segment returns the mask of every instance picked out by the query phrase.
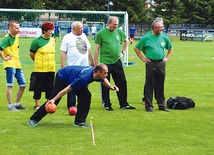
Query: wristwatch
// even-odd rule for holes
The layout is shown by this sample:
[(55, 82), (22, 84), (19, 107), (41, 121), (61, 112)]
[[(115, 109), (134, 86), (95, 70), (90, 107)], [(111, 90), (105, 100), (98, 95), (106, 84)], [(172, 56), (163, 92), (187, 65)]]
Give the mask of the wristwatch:
[(125, 51), (120, 52), (123, 54), (125, 54)]

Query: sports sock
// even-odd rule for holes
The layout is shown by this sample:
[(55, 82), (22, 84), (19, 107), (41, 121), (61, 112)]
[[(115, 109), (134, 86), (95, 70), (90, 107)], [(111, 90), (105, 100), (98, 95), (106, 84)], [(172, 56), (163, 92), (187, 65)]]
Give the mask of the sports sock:
[(17, 106), (19, 106), (19, 103), (14, 103), (15, 108)]

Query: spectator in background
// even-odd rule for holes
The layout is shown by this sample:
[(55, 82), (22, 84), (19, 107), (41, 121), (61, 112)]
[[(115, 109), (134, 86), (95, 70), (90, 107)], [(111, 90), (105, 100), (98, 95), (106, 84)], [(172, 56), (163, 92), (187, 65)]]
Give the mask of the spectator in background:
[[(94, 61), (96, 66), (98, 64), (99, 52), (100, 54), (100, 63), (105, 63), (108, 67), (108, 74), (107, 78), (110, 82), (110, 78), (111, 74), (115, 84), (119, 87), (120, 91), (116, 93), (119, 101), (119, 104), (121, 109), (135, 109), (135, 107), (130, 106), (127, 101), (127, 83), (121, 59), (125, 53), (128, 45), (128, 40), (126, 36), (118, 27), (118, 17), (112, 16), (110, 16), (108, 20), (108, 26), (97, 33), (95, 40), (95, 46)], [(113, 111), (112, 105), (110, 102), (109, 89), (105, 87), (102, 86), (101, 89), (102, 99), (102, 103), (105, 109), (109, 111)], [(123, 41), (124, 43), (122, 49), (122, 53), (120, 50), (120, 42)]]
[(57, 41), (58, 38), (58, 42), (61, 43), (61, 38), (60, 29), (60, 25), (58, 21), (55, 25), (54, 30), (54, 37)]
[(33, 99), (35, 100), (35, 104), (34, 109), (37, 110), (40, 106), (39, 100), (40, 100), (42, 92), (45, 92), (45, 97), (48, 101), (50, 99), (51, 91), (52, 93), (54, 79), (55, 71), (55, 42), (54, 38), (50, 37), (52, 36), (52, 31), (54, 28), (54, 24), (50, 22), (44, 22), (41, 27), (42, 33), (42, 35), (36, 39), (32, 41), (30, 48), (30, 56), (31, 58), (34, 62), (34, 73), (33, 75), (35, 79), (34, 86), (34, 92)]
[(85, 33), (85, 34), (88, 38), (89, 32), (90, 31), (88, 25), (87, 27), (87, 23), (86, 20), (83, 20), (83, 33)]
[(130, 39), (129, 37), (130, 44), (132, 44), (134, 39), (134, 37), (137, 33), (137, 31), (134, 24), (133, 24), (129, 30), (130, 32)]
[[(62, 42), (60, 49), (62, 51), (61, 54), (61, 68), (64, 68), (66, 60), (67, 60), (67, 65), (70, 66), (75, 66), (73, 65), (82, 66), (90, 66), (88, 65), (94, 66), (94, 64), (90, 50), (91, 46), (86, 36), (83, 32), (83, 26), (81, 22), (77, 22), (77, 21), (72, 23), (72, 32), (64, 36)], [(76, 104), (76, 99), (75, 94), (71, 91), (70, 91), (67, 96), (67, 107), (68, 109)]]
[[(13, 20), (11, 20), (8, 24), (8, 26), (9, 34), (6, 34), (3, 39), (0, 43), (0, 57), (2, 58), (3, 62), (3, 68), (5, 69), (6, 73), (6, 96), (8, 103), (8, 110), (13, 111), (19, 111), (19, 109), (29, 109), (20, 104), (20, 102), (21, 98), (24, 92), (26, 85), (26, 84), (23, 72), (21, 68), (21, 66), (19, 56), (19, 39), (17, 34), (18, 34), (20, 30), (19, 27), (20, 26), (18, 22)], [(14, 104), (13, 106), (12, 97), (12, 89), (14, 85), (14, 78), (16, 78), (19, 85), (19, 88), (17, 92), (16, 99)]]
[(67, 33), (70, 33), (72, 30), (72, 24), (71, 22), (67, 30)]
[(97, 29), (95, 25), (93, 23), (91, 29), (92, 36), (92, 40), (94, 40), (97, 32)]

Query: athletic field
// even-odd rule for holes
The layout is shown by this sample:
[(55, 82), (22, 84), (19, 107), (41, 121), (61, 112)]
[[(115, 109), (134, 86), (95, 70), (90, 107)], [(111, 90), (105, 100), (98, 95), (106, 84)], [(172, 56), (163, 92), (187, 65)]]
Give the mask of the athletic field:
[[(33, 70), (33, 64), (29, 57), (29, 42), (24, 39), (20, 39), (20, 50), (23, 48), (21, 57), (22, 65), (27, 83), (26, 90), (20, 103), (30, 108), (26, 111), (13, 112), (7, 111), (7, 102), (5, 94), (5, 71), (1, 69), (0, 74), (1, 79), (0, 84), (0, 90), (1, 94), (0, 99), (0, 154), (5, 155), (44, 155), (48, 154), (53, 155), (210, 155), (214, 153), (214, 131), (214, 123), (213, 119), (214, 111), (214, 88), (213, 79), (214, 75), (213, 71), (214, 57), (214, 42), (185, 41), (180, 41), (178, 37), (171, 38), (175, 51), (167, 63), (167, 67), (165, 87), (165, 93), (166, 101), (169, 97), (176, 96), (183, 96), (191, 98), (195, 101), (197, 107), (187, 110), (172, 110), (168, 113), (159, 110), (155, 100), (153, 100), (154, 106), (154, 112), (150, 113), (146, 112), (141, 102), (145, 76), (145, 65), (137, 56), (133, 50), (137, 40), (131, 45), (129, 45), (129, 62), (136, 62), (137, 66), (130, 66), (124, 67), (128, 84), (128, 100), (129, 104), (136, 107), (136, 110), (120, 110), (115, 91), (110, 93), (114, 111), (107, 111), (102, 108), (99, 88), (99, 83), (93, 83), (89, 85), (92, 95), (92, 99), (91, 108), (87, 120), (88, 124), (93, 115), (93, 122), (96, 146), (94, 147), (92, 141), (91, 130), (89, 129), (75, 127), (72, 125), (74, 121), (74, 117), (69, 115), (66, 108), (66, 96), (62, 99), (55, 114), (49, 114), (40, 121), (37, 128), (28, 127), (27, 122), (29, 118), (34, 112), (34, 100), (32, 99), (33, 93), (28, 91), (30, 74)], [(60, 67), (60, 52), (58, 44), (56, 57), (58, 70)], [(13, 102), (15, 99), (15, 93), (17, 89), (17, 82), (13, 89)], [(94, 51), (94, 44), (91, 40), (92, 52)], [(45, 102), (44, 94), (40, 102)]]

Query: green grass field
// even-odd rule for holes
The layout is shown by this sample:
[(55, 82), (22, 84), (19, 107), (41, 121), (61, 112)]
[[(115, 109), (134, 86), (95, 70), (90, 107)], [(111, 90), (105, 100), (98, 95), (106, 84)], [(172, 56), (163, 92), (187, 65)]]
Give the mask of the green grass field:
[[(212, 155), (214, 152), (214, 131), (214, 123), (213, 119), (214, 109), (214, 101), (213, 97), (214, 91), (213, 77), (214, 49), (214, 42), (181, 41), (177, 38), (171, 38), (174, 48), (174, 52), (167, 64), (167, 69), (165, 87), (165, 93), (166, 99), (172, 96), (185, 96), (193, 99), (196, 104), (196, 108), (185, 110), (172, 110), (168, 113), (159, 111), (155, 100), (153, 100), (154, 104), (154, 113), (147, 113), (141, 103), (142, 98), (145, 74), (145, 64), (138, 58), (133, 50), (137, 40), (133, 44), (129, 46), (129, 62), (136, 62), (137, 66), (124, 66), (128, 84), (128, 99), (129, 103), (137, 108), (136, 110), (121, 110), (118, 103), (115, 92), (111, 92), (111, 100), (113, 104), (114, 111), (107, 111), (102, 108), (99, 87), (99, 83), (92, 83), (89, 87), (92, 93), (92, 102), (90, 111), (87, 120), (87, 124), (93, 115), (93, 123), (95, 135), (96, 147), (93, 146), (91, 133), (91, 129), (79, 128), (73, 126), (74, 117), (68, 115), (66, 107), (66, 96), (62, 99), (55, 114), (48, 115), (39, 122), (39, 126), (36, 128), (29, 127), (27, 124), (28, 119), (33, 113), (34, 100), (32, 99), (33, 93), (28, 91), (30, 74), (33, 70), (33, 63), (23, 63), (22, 67), (24, 71), (28, 86), (27, 87), (23, 97), (21, 103), (30, 108), (27, 111), (11, 112), (7, 110), (7, 103), (5, 95), (5, 71), (0, 69), (0, 89), (1, 93), (0, 102), (0, 154), (5, 155), (44, 155), (48, 154), (55, 155), (148, 155)], [(29, 48), (30, 44), (26, 43), (26, 39), (20, 39), (21, 44), (20, 49), (27, 46), (26, 51), (25, 58), (21, 57), (24, 61), (28, 62)], [(58, 44), (56, 57), (57, 61), (57, 68), (60, 69), (59, 60), (60, 52)], [(15, 100), (15, 90), (17, 90), (17, 83), (13, 89), (13, 100)], [(92, 52), (94, 48), (94, 43), (92, 42)], [(44, 95), (41, 101), (44, 102)]]

